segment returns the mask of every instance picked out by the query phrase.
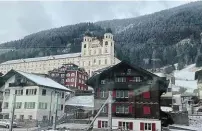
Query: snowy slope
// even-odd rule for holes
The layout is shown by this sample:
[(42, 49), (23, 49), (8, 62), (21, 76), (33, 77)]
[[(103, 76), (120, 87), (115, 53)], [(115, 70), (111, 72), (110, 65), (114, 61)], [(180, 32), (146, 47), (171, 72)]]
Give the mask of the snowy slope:
[(197, 89), (197, 80), (195, 80), (195, 72), (200, 69), (202, 68), (198, 68), (194, 65), (196, 64), (192, 64), (190, 65), (185, 68), (181, 70), (178, 70), (174, 71), (175, 81), (175, 85), (181, 87), (187, 88), (187, 92), (192, 92), (193, 94), (193, 90), (196, 89)]

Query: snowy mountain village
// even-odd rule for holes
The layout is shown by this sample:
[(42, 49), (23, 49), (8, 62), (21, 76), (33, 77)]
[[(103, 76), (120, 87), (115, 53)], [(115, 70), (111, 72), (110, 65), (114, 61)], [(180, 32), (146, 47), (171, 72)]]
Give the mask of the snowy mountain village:
[(115, 43), (112, 32), (106, 31), (102, 39), (95, 38), (88, 32), (84, 35), (80, 53), (76, 53), (41, 57), (20, 59), (7, 61), (0, 64), (0, 70), (1, 74), (0, 81), (0, 89), (1, 93), (0, 98), (1, 111), (0, 116), (1, 121), (0, 125), (9, 129), (9, 131), (37, 130), (68, 130), (75, 131), (83, 130), (88, 131), (92, 130), (109, 131), (115, 130), (120, 131), (175, 131), (179, 130), (202, 131), (201, 123), (202, 119), (202, 105), (201, 107), (202, 92), (201, 88), (202, 84), (202, 68), (194, 66), (195, 64), (188, 65), (184, 68), (178, 71), (178, 63), (174, 64), (174, 69), (167, 74), (166, 70), (169, 70), (170, 66), (162, 68), (149, 70), (140, 67), (136, 65), (132, 65), (125, 61), (120, 61), (115, 55)]

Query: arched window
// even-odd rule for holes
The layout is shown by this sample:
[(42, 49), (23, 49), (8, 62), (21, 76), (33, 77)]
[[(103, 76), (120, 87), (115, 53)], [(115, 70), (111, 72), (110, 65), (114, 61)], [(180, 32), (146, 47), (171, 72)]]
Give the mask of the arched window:
[(108, 44), (107, 40), (105, 43), (106, 47)]
[(75, 73), (71, 73), (71, 76), (75, 76)]
[(86, 48), (86, 44), (84, 44), (84, 48)]

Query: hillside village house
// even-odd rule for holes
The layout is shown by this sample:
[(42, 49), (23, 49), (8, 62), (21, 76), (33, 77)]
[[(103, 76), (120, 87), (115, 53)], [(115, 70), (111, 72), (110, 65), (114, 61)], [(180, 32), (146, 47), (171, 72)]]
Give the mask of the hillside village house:
[(47, 74), (48, 72), (49, 71), (59, 67), (63, 64), (73, 63), (79, 66), (79, 67), (83, 67), (87, 72), (89, 76), (91, 76), (95, 70), (114, 65), (120, 62), (120, 60), (119, 60), (115, 57), (114, 48), (115, 43), (113, 39), (113, 35), (109, 32), (106, 32), (103, 39), (101, 40), (86, 33), (83, 39), (81, 51), (80, 53), (76, 53), (59, 55), (50, 56), (33, 58), (21, 59), (15, 60), (11, 60), (0, 64), (0, 72), (4, 73), (5, 74), (11, 69), (23, 71), (33, 73), (38, 73)]
[[(195, 80), (197, 80), (197, 84), (198, 94), (200, 101), (202, 98), (202, 70), (198, 70), (200, 71), (195, 72)], [(201, 35), (202, 37), (202, 32)]]
[(45, 120), (49, 120), (53, 119), (54, 109), (56, 102), (56, 93), (59, 95), (58, 100), (58, 117), (62, 116), (64, 113), (65, 102), (65, 98), (69, 91), (70, 92), (72, 91), (71, 90), (59, 84), (47, 77), (43, 75), (40, 75), (23, 72), (21, 71), (11, 70), (4, 76), (5, 82), (5, 83), (0, 89), (3, 94), (2, 114), (4, 119), (12, 118), (11, 117), (12, 104), (13, 100), (14, 94), (16, 95), (16, 99), (15, 114), (14, 118), (20, 120), (36, 120), (40, 121)]
[(85, 82), (88, 78), (88, 73), (82, 68), (80, 68), (76, 65), (71, 63), (69, 64), (64, 64), (60, 67), (56, 69), (49, 71), (48, 74), (50, 78), (67, 87), (69, 87), (73, 89), (74, 90), (88, 90), (88, 86), (85, 83)]
[[(143, 69), (135, 66), (130, 65), (125, 62), (121, 62), (111, 67), (106, 68), (99, 72), (97, 71), (87, 82), (87, 84), (93, 87), (95, 91), (95, 101), (94, 99), (95, 105), (94, 109), (99, 109), (104, 102), (108, 96), (108, 91), (111, 89), (113, 98), (112, 111), (112, 129), (118, 129), (138, 131), (161, 131), (161, 123), (162, 125), (161, 119), (160, 98), (162, 93), (166, 92), (168, 85), (169, 81), (166, 80), (166, 78), (162, 78)], [(108, 128), (108, 104), (102, 110), (100, 114), (94, 123), (93, 127), (96, 128), (102, 128), (100, 129)]]

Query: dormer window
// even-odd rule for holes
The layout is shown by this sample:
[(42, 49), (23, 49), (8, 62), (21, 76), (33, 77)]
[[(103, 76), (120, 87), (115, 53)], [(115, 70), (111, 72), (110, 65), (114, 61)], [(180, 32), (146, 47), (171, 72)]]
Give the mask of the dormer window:
[(101, 80), (101, 84), (106, 84), (106, 80)]
[(131, 69), (128, 69), (127, 72), (129, 74), (131, 74)]

